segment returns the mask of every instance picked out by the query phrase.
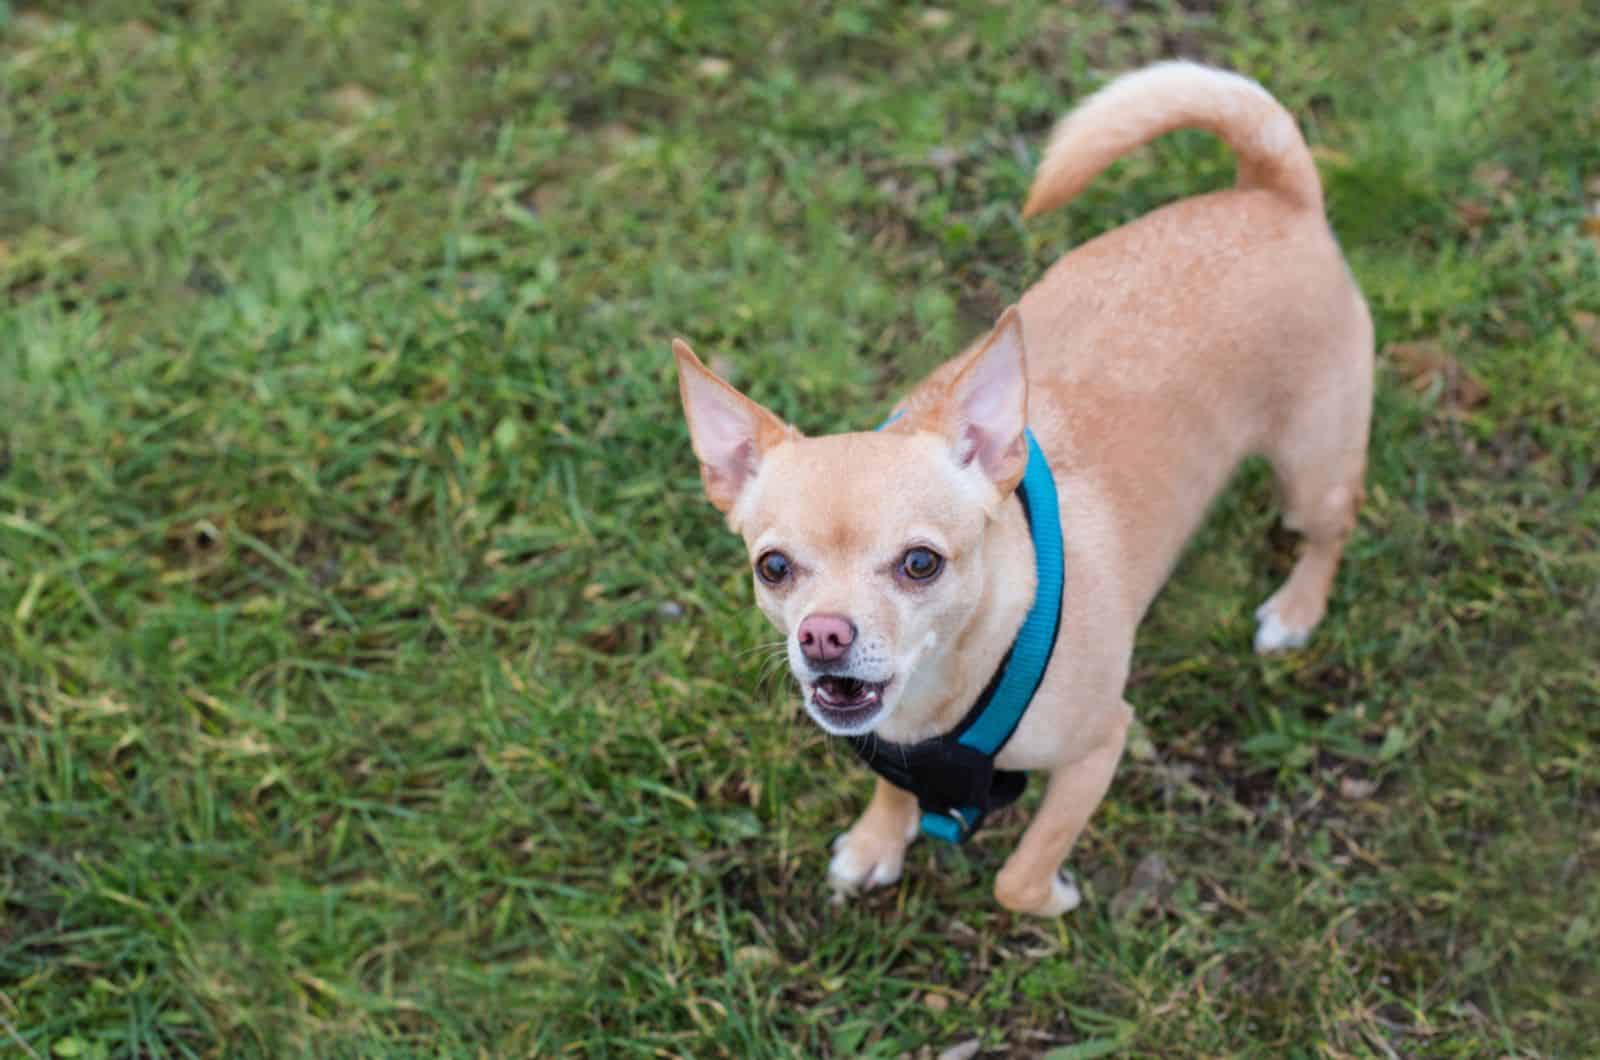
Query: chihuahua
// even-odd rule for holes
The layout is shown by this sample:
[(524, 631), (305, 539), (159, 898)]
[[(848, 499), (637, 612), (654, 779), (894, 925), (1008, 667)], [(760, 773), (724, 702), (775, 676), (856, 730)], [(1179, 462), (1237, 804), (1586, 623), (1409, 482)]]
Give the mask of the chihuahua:
[[(932, 746), (963, 726), (1009, 665), (1042, 584), (1041, 548), (1060, 551), (1054, 636), (1024, 709), (988, 756), (996, 774), (1047, 771), (1041, 803), (993, 883), (996, 901), (1013, 911), (1052, 917), (1075, 908), (1081, 897), (1062, 864), (1115, 774), (1133, 712), (1123, 697), (1137, 625), (1216, 495), (1244, 456), (1265, 455), (1275, 473), (1286, 524), (1303, 538), (1289, 578), (1258, 608), (1254, 648), (1263, 653), (1301, 646), (1323, 616), (1332, 580), (1361, 503), (1373, 381), (1373, 332), (1368, 310), (1327, 224), (1315, 163), (1291, 115), (1255, 81), (1192, 63), (1173, 61), (1123, 75), (1083, 102), (1055, 127), (1021, 214), (1027, 218), (1064, 204), (1118, 157), (1167, 132), (1197, 126), (1223, 139), (1239, 160), (1235, 187), (1176, 202), (1082, 245), (1054, 264), (985, 335), (910, 391), (880, 430), (809, 438), (711, 373), (682, 340), (674, 341), (681, 398), (707, 497), (748, 546), (757, 604), (783, 635), (807, 713), (828, 733), (895, 748)], [(828, 878), (841, 896), (898, 880), (907, 848), (926, 818), (927, 799), (881, 775), (865, 812), (834, 844)], [(1054, 489), (1049, 513), (1017, 488), (1039, 459)]]

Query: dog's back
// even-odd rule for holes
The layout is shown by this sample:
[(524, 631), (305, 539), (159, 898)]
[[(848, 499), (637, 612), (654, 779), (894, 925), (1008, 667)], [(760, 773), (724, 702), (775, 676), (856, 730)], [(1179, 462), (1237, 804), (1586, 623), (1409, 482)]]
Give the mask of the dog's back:
[(1094, 479), (1130, 552), (1126, 598), (1141, 613), (1165, 578), (1184, 541), (1242, 457), (1262, 453), (1281, 466), (1306, 462), (1296, 451), (1310, 447), (1336, 464), (1335, 478), (1358, 484), (1364, 455), (1372, 371), (1370, 319), (1323, 214), (1322, 195), (1311, 155), (1291, 116), (1261, 87), (1240, 76), (1187, 63), (1166, 63), (1122, 77), (1085, 101), (1056, 127), (1023, 210), (1030, 216), (1066, 202), (1119, 156), (1161, 134), (1185, 127), (1205, 128), (1228, 142), (1240, 159), (1236, 187), (1178, 201), (1089, 242), (1057, 262), (1020, 300), (1029, 353), (1030, 421), (1061, 472)]

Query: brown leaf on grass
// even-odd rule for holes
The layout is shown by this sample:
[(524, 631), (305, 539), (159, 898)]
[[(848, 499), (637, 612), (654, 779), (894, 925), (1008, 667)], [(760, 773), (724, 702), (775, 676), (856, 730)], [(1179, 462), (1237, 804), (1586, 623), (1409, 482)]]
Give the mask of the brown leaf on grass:
[(612, 121), (601, 126), (593, 132), (596, 140), (611, 151), (624, 151), (633, 146), (639, 138), (638, 132), (624, 122)]
[(1472, 375), (1463, 369), (1459, 373), (1455, 380), (1451, 392), (1454, 408), (1461, 410), (1469, 410), (1479, 407), (1488, 400), (1489, 393), (1486, 387)]
[(64, 24), (60, 19), (36, 10), (26, 10), (17, 13), (10, 19), (10, 28), (23, 37), (37, 40), (47, 38), (70, 27), (70, 24)]
[(1478, 164), (1472, 171), (1472, 178), (1474, 182), (1491, 191), (1498, 191), (1508, 186), (1514, 178), (1512, 171), (1507, 167), (1499, 163), (1486, 161)]
[(1469, 200), (1461, 200), (1456, 205), (1456, 216), (1462, 227), (1467, 230), (1469, 234), (1476, 234), (1490, 217), (1492, 212), (1488, 206), (1480, 202)]
[(942, 46), (940, 50), (941, 56), (950, 61), (958, 61), (967, 57), (975, 47), (976, 41), (974, 35), (968, 31), (958, 34)]
[(551, 214), (558, 208), (562, 193), (560, 188), (553, 184), (541, 184), (520, 196), (517, 201), (524, 210), (536, 216)]
[(938, 1053), (937, 1060), (970, 1060), (981, 1051), (981, 1043), (980, 1039), (973, 1038), (948, 1047)]
[(123, 40), (130, 49), (140, 51), (158, 41), (160, 37), (160, 33), (148, 23), (138, 19), (132, 19), (123, 24), (120, 31)]
[[(1591, 350), (1600, 352), (1600, 316), (1588, 311), (1576, 311), (1571, 316), (1572, 323), (1580, 338), (1585, 339)], [(4, 261), (3, 244), (0, 244), (0, 262)]]
[(1341, 798), (1352, 801), (1358, 801), (1370, 798), (1377, 791), (1379, 786), (1377, 782), (1372, 780), (1347, 776), (1342, 778), (1339, 783), (1339, 793)]
[(1441, 403), (1449, 409), (1457, 411), (1470, 410), (1483, 404), (1489, 397), (1488, 389), (1435, 341), (1391, 343), (1387, 349), (1402, 377), (1417, 393), (1424, 393), (1436, 387), (1441, 387)]
[(593, 651), (606, 655), (614, 655), (620, 652), (624, 644), (623, 633), (614, 627), (607, 626), (598, 628), (585, 633), (581, 637), (582, 643)]
[(749, 945), (738, 948), (733, 955), (734, 965), (751, 971), (774, 967), (780, 963), (780, 958), (776, 951), (768, 947), (757, 945)]
[(718, 81), (727, 77), (733, 71), (732, 63), (727, 59), (717, 56), (706, 56), (695, 65), (695, 72), (698, 77), (710, 81)]
[(1583, 220), (1583, 231), (1593, 241), (1600, 244), (1600, 204), (1597, 204)]
[(327, 97), (328, 103), (337, 116), (343, 121), (357, 121), (367, 119), (375, 113), (379, 105), (378, 97), (367, 88), (355, 82), (347, 82), (330, 92)]
[(1400, 373), (1415, 389), (1424, 390), (1441, 374), (1446, 370), (1451, 358), (1440, 346), (1431, 342), (1398, 342), (1389, 344), (1388, 351)]
[(1109, 905), (1113, 918), (1120, 920), (1140, 912), (1149, 906), (1158, 905), (1168, 897), (1178, 882), (1163, 856), (1157, 852), (1144, 857), (1136, 867), (1128, 885), (1115, 895)]

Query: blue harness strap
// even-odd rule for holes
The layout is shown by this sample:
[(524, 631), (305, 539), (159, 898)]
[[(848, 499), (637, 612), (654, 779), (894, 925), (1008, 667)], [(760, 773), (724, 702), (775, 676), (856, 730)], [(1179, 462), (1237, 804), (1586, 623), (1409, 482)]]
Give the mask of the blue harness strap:
[(915, 745), (896, 745), (866, 736), (848, 737), (851, 746), (872, 770), (918, 797), (923, 834), (957, 844), (972, 835), (989, 812), (1015, 801), (1026, 785), (1025, 773), (994, 768), (994, 759), (1015, 730), (1042, 681), (1052, 653), (1060, 623), (1064, 580), (1064, 553), (1056, 487), (1048, 463), (1031, 430), (1025, 431), (1029, 459), (1016, 491), (1029, 524), (1034, 549), (1037, 583), (1034, 599), (1016, 638), (990, 683), (960, 724), (949, 733)]
[(961, 736), (960, 743), (991, 756), (998, 752), (1014, 730), (1040, 684), (1053, 649), (1060, 618), (1064, 576), (1064, 555), (1056, 488), (1048, 463), (1031, 430), (1027, 430), (1028, 462), (1017, 491), (1029, 523), (1034, 548), (1037, 583), (1034, 600), (1020, 630), (988, 706)]

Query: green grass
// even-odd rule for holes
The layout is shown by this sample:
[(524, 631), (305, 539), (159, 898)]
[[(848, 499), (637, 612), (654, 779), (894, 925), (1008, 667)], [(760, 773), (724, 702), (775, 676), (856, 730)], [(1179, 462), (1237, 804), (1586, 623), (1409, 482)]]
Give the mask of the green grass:
[[(1583, 226), (1600, 194), (1600, 15), (1584, 3), (959, 5), (941, 15), (865, 0), (831, 5), (638, 4), (103, 2), (0, 8), (0, 794), (0, 1056), (902, 1055), (978, 1037), (993, 1056), (1579, 1056), (1600, 1040), (1600, 480), (1600, 246)], [(1256, 75), (1295, 111), (1321, 154), (1332, 216), (1387, 343), (1434, 343), (1483, 385), (1480, 405), (1383, 357), (1368, 504), (1325, 625), (1306, 651), (1266, 662), (1249, 654), (1250, 610), (1288, 569), (1265, 474), (1252, 468), (1225, 497), (1142, 631), (1131, 690), (1143, 732), (1073, 858), (1089, 901), (1059, 923), (1013, 918), (988, 889), (1026, 816), (1011, 811), (964, 851), (914, 847), (902, 885), (838, 910), (825, 901), (826, 845), (865, 800), (867, 776), (805, 721), (766, 658), (740, 549), (702, 499), (676, 402), (667, 341), (682, 333), (760, 399), (812, 432), (872, 425), (894, 393), (971, 337), (1066, 248), (1174, 197), (1229, 181), (1229, 157), (1204, 135), (1178, 135), (1118, 166), (1067, 211), (1023, 227), (1016, 212), (1049, 122), (1112, 72), (1180, 53)], [(1112, 914), (1141, 860), (1160, 854), (1174, 879), (1140, 909)]]

